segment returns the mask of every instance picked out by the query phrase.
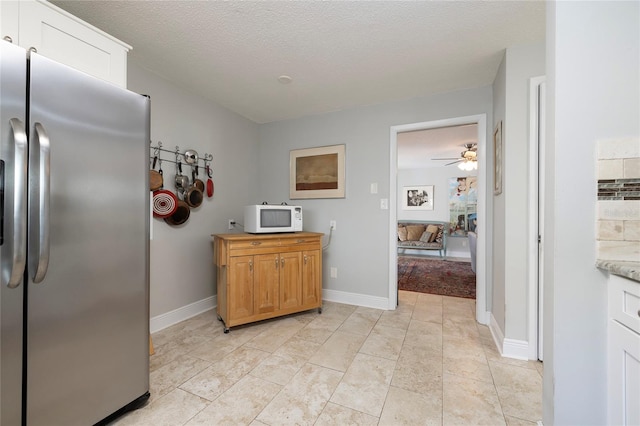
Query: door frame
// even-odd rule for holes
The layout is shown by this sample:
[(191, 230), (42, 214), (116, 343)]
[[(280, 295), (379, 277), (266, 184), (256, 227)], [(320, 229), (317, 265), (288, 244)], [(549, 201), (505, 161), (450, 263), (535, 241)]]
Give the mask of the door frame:
[(389, 310), (397, 309), (397, 229), (397, 137), (398, 133), (412, 131), (471, 124), (477, 124), (478, 138), (477, 142), (478, 164), (478, 203), (477, 207), (478, 217), (477, 232), (478, 236), (476, 258), (476, 320), (482, 324), (488, 324), (490, 316), (487, 307), (488, 295), (492, 289), (488, 288), (486, 257), (487, 249), (487, 235), (491, 228), (487, 215), (487, 199), (491, 195), (487, 193), (487, 134), (487, 117), (485, 113), (481, 114), (394, 126), (390, 126), (390, 139), (389, 210), (389, 298)]
[(544, 206), (545, 188), (544, 177), (545, 134), (544, 129), (545, 121), (544, 84), (546, 80), (545, 76), (530, 77), (529, 84), (529, 112), (530, 116), (529, 135), (529, 210), (531, 215), (529, 219), (529, 236), (528, 263), (529, 275), (528, 279), (529, 319), (528, 333), (529, 337), (528, 358), (532, 360), (542, 360), (543, 328), (542, 304), (543, 298), (543, 252)]

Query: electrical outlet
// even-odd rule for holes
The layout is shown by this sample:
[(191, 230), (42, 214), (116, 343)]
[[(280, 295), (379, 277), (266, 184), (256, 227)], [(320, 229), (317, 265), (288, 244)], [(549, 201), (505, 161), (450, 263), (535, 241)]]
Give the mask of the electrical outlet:
[(336, 230), (336, 220), (331, 220), (330, 223), (330, 229), (332, 230)]
[(228, 219), (228, 228), (229, 230), (233, 230), (235, 226), (235, 220), (233, 219)]
[(331, 267), (330, 270), (330, 277), (333, 278), (337, 278), (337, 267)]

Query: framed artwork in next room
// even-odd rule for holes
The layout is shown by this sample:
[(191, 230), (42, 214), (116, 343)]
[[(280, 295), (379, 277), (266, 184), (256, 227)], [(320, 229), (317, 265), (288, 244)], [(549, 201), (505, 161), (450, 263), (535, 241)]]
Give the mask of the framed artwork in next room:
[(434, 210), (434, 201), (433, 197), (434, 193), (434, 185), (427, 185), (425, 186), (407, 186), (403, 187), (402, 210)]

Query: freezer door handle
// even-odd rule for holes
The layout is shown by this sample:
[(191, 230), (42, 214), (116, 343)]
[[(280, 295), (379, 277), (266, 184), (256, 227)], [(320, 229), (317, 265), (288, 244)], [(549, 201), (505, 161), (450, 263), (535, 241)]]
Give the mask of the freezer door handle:
[(27, 216), (27, 181), (28, 151), (26, 131), (23, 122), (16, 118), (9, 119), (14, 143), (14, 178), (13, 201), (14, 210), (13, 231), (13, 251), (11, 271), (6, 285), (11, 288), (15, 288), (19, 286), (22, 281), (26, 262)]
[(30, 202), (29, 256), (30, 260), (29, 270), (33, 283), (40, 283), (44, 279), (49, 265), (50, 243), (50, 141), (46, 132), (41, 123), (36, 122), (34, 126), (34, 135), (30, 155), (30, 163), (31, 177), (29, 198)]

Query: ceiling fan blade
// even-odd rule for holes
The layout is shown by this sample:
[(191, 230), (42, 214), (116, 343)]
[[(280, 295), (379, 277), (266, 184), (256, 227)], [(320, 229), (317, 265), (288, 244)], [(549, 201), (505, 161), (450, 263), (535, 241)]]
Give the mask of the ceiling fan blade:
[(446, 166), (451, 165), (457, 163), (461, 161), (463, 161), (463, 159), (459, 159), (457, 160), (447, 164), (444, 165)]
[(452, 160), (461, 159), (458, 157), (454, 157), (450, 158), (434, 158), (431, 160)]

